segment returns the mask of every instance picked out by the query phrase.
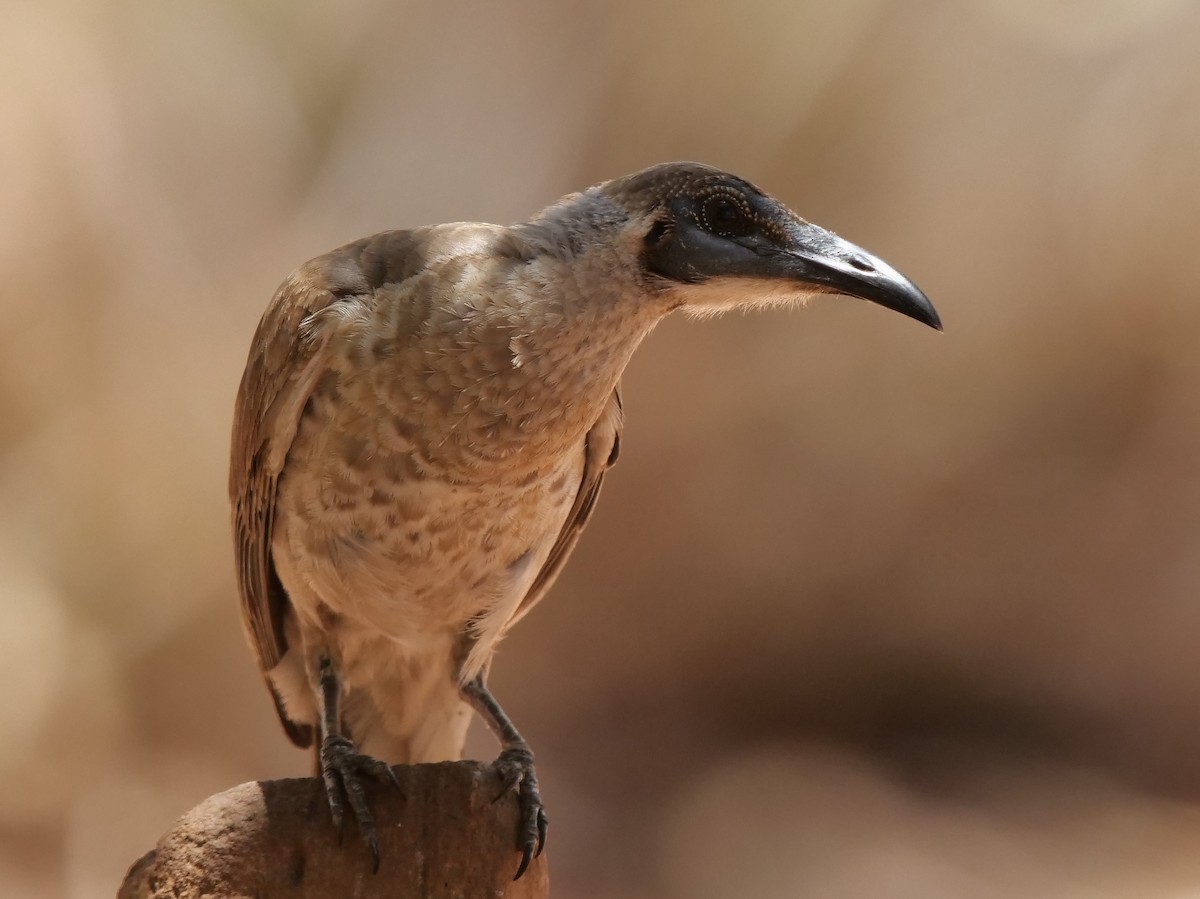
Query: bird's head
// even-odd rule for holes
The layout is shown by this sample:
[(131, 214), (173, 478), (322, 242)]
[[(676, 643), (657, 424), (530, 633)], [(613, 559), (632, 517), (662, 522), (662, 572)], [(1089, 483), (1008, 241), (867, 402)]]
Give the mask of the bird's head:
[(806, 221), (749, 182), (714, 168), (692, 163), (665, 163), (606, 183), (595, 188), (624, 210), (637, 239), (641, 267), (655, 287), (672, 293), (675, 305), (700, 314), (728, 309), (792, 303), (817, 293), (840, 293), (872, 301), (941, 330), (940, 318), (929, 300), (915, 284), (884, 261), (828, 231)]

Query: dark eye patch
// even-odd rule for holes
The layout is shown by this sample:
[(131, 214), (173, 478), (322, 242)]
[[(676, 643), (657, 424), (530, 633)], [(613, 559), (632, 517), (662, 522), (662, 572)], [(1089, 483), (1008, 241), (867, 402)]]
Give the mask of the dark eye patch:
[(740, 198), (724, 192), (711, 194), (703, 199), (699, 208), (699, 222), (706, 230), (723, 237), (735, 237), (745, 235), (753, 229), (753, 224), (745, 205), (745, 201)]

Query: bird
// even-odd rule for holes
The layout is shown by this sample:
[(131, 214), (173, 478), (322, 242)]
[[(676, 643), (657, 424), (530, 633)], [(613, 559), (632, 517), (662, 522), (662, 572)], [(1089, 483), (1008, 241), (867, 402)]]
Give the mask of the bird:
[(379, 869), (379, 848), (364, 782), (397, 783), (391, 765), (460, 759), (472, 712), (482, 716), (502, 747), (495, 764), (504, 791), (516, 791), (520, 807), (517, 878), (543, 849), (548, 826), (531, 749), (486, 685), (496, 644), (546, 596), (591, 517), (603, 480), (620, 453), (624, 420), (620, 378), (633, 352), (659, 321), (676, 309), (704, 316), (729, 310), (797, 305), (820, 293), (865, 299), (941, 331), (938, 312), (917, 285), (881, 259), (801, 217), (747, 180), (698, 162), (664, 163), (572, 193), (515, 225), (456, 223), (387, 231), (355, 241), (301, 265), (277, 289), (254, 334), (235, 406), (229, 483), (239, 592), (245, 630), (287, 736), (301, 748), (313, 747), (335, 827), (340, 835), (348, 805)]

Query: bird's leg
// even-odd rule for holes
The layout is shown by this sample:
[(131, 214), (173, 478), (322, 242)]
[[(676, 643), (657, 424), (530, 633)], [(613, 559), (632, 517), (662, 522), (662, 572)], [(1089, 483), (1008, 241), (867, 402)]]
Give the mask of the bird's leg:
[(503, 789), (497, 800), (511, 789), (517, 789), (521, 808), (521, 821), (518, 837), (518, 846), (522, 852), (522, 858), (514, 879), (519, 879), (527, 868), (532, 858), (542, 853), (545, 842), (548, 821), (539, 793), (532, 750), (484, 684), (484, 677), (481, 673), (462, 687), (463, 697), (483, 719), (501, 744), (501, 752), (495, 764), (504, 781)]
[(317, 681), (320, 712), (321, 743), (319, 750), (319, 764), (335, 828), (341, 841), (343, 833), (344, 805), (348, 802), (371, 853), (375, 872), (379, 869), (380, 857), (374, 821), (367, 803), (361, 776), (368, 776), (386, 784), (400, 785), (396, 775), (386, 763), (358, 752), (353, 742), (342, 733), (340, 716), (341, 684), (332, 657), (322, 652), (317, 658)]

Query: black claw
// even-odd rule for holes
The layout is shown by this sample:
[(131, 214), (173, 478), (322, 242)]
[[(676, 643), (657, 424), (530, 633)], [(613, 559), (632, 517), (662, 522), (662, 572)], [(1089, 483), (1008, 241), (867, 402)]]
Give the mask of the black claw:
[(548, 825), (548, 818), (544, 809), (540, 807), (538, 811), (537, 821), (538, 839), (535, 857), (540, 856), (544, 850)]
[(523, 748), (512, 748), (502, 752), (495, 765), (502, 781), (502, 790), (495, 800), (497, 801), (513, 789), (517, 790), (521, 814), (521, 819), (518, 831), (518, 848), (521, 853), (521, 859), (513, 880), (518, 879), (524, 874), (532, 860), (541, 854), (545, 844), (548, 820), (540, 797), (532, 753)]
[(381, 861), (380, 851), (376, 837), (373, 831), (365, 837), (365, 839), (372, 857), (372, 874), (378, 874)]
[(349, 804), (358, 825), (359, 831), (371, 854), (373, 862), (373, 872), (378, 873), (381, 861), (375, 826), (361, 778), (365, 776), (400, 787), (399, 781), (392, 769), (382, 761), (359, 753), (351, 741), (341, 736), (330, 736), (323, 741), (321, 752), (321, 770), (332, 817), (340, 846), (344, 836), (345, 803)]
[(531, 855), (529, 850), (527, 847), (522, 854), (522, 858), (515, 875), (513, 879), (514, 881), (519, 880), (526, 870), (531, 860)]
[(400, 785), (400, 778), (396, 778), (396, 772), (392, 770), (390, 765), (385, 765), (381, 761), (378, 766), (383, 769), (376, 776), (379, 780), (379, 784), (389, 784), (402, 792), (404, 791), (404, 787)]

